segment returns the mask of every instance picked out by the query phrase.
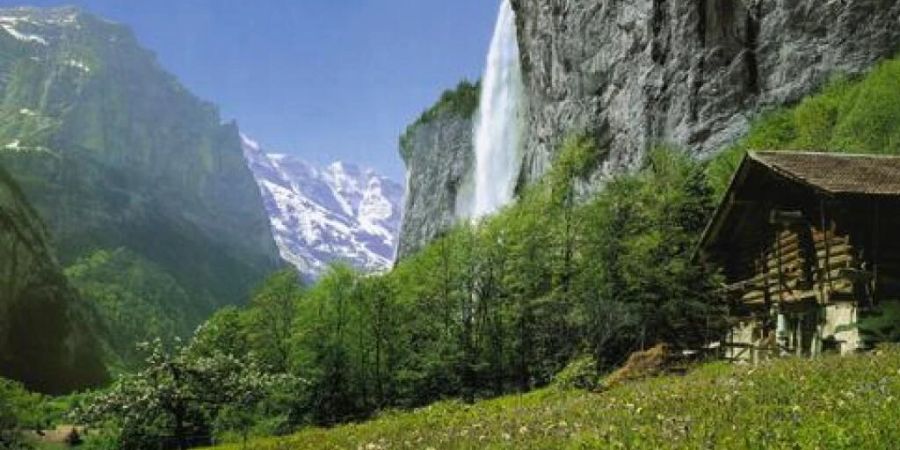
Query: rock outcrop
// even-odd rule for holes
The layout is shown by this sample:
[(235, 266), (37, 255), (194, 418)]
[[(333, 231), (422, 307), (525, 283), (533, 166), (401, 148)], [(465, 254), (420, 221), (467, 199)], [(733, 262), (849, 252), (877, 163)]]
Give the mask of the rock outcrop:
[(470, 177), (474, 161), (473, 136), (473, 115), (478, 102), (478, 85), (462, 82), (456, 90), (445, 92), (439, 103), (430, 109), (414, 124), (409, 127), (401, 139), (401, 153), (407, 168), (406, 198), (397, 254), (399, 258), (410, 255), (458, 221), (457, 200), (462, 189), (470, 188)]

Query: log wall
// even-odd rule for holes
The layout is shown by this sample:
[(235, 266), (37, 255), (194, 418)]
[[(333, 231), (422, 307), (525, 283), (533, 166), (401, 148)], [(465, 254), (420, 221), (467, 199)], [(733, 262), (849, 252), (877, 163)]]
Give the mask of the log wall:
[(726, 288), (746, 304), (787, 303), (813, 300), (822, 303), (827, 302), (826, 291), (832, 295), (853, 295), (854, 284), (851, 277), (859, 268), (859, 258), (847, 234), (838, 232), (834, 226), (825, 231), (818, 227), (806, 225), (793, 227), (772, 232), (769, 239), (746, 243), (736, 251), (729, 278), (739, 280)]

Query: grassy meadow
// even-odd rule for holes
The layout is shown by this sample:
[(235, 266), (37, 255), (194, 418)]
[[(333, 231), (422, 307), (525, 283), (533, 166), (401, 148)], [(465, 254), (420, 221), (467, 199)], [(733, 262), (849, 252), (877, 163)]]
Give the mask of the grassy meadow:
[[(327, 429), (310, 428), (288, 437), (249, 441), (245, 448), (278, 450), (321, 449), (581, 449), (606, 448), (653, 449), (659, 448), (814, 449), (864, 448), (893, 449), (900, 441), (900, 347), (885, 347), (873, 353), (848, 357), (828, 356), (814, 360), (789, 359), (775, 360), (753, 367), (716, 362), (699, 366), (684, 375), (669, 375), (628, 383), (599, 393), (551, 388), (522, 395), (513, 395), (466, 405), (455, 401), (440, 403), (407, 413), (386, 413), (372, 421)], [(219, 449), (241, 449), (243, 445), (230, 445)]]

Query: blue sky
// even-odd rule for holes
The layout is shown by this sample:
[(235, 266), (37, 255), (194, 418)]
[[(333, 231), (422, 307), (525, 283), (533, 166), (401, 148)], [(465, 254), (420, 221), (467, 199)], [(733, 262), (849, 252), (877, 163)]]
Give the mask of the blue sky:
[(243, 130), (271, 150), (295, 153), (320, 164), (339, 159), (373, 167), (399, 180), (403, 177), (403, 165), (397, 153), (397, 139), (402, 130), (445, 90), (464, 78), (476, 79), (482, 71), (499, 2), (493, 0), (37, 0), (0, 0), (0, 4), (45, 6), (71, 4), (131, 27), (145, 46), (156, 52), (162, 64), (200, 97), (218, 103), (224, 119), (237, 119)]

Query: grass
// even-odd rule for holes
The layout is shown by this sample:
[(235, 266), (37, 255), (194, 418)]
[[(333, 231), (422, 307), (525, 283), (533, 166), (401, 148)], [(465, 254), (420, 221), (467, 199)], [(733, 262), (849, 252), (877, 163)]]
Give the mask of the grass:
[(818, 92), (805, 98), (796, 105), (771, 111), (755, 120), (747, 136), (712, 159), (709, 169), (711, 182), (720, 194), (724, 191), (744, 153), (749, 150), (786, 150), (899, 155), (900, 151), (900, 53), (893, 58), (882, 61), (865, 74), (854, 77), (837, 75)]
[[(683, 376), (665, 376), (631, 383), (600, 393), (550, 388), (522, 395), (509, 396), (468, 405), (448, 401), (411, 412), (386, 413), (375, 420), (328, 429), (310, 428), (288, 437), (253, 440), (246, 447), (259, 450), (316, 449), (457, 449), (726, 448), (803, 448), (896, 448), (900, 434), (900, 347), (884, 347), (874, 353), (847, 357), (829, 356), (814, 360), (785, 359), (768, 362), (756, 367), (731, 365), (718, 362), (701, 366)], [(218, 448), (239, 450), (240, 444)]]

